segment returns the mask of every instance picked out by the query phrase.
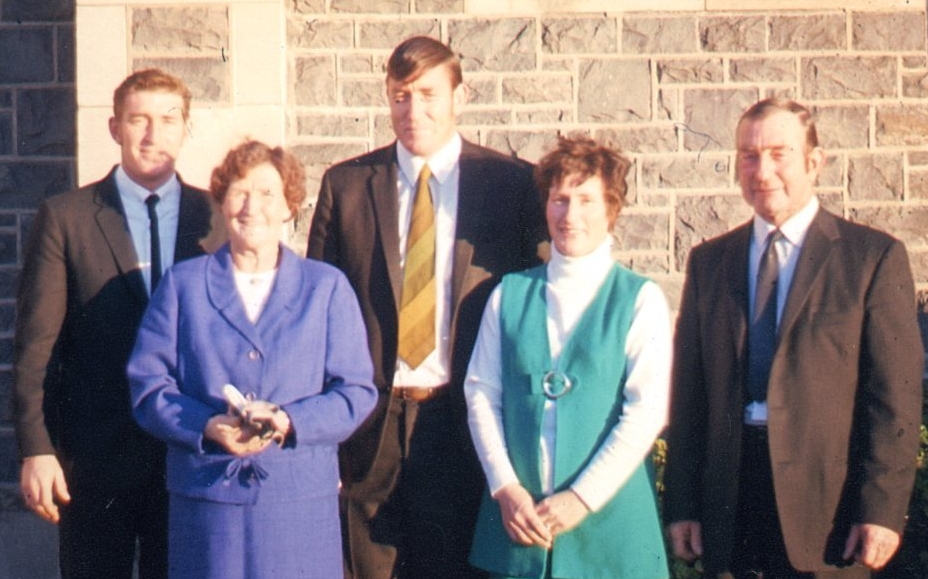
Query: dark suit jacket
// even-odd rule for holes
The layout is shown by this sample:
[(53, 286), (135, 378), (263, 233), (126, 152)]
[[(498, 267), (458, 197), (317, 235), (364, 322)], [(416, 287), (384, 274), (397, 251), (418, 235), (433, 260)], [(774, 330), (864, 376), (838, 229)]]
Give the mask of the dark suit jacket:
[[(131, 417), (126, 366), (148, 297), (115, 182), (114, 169), (103, 181), (47, 199), (40, 207), (31, 228), (19, 290), (15, 338), (14, 379), (14, 415), (21, 456), (57, 453), (70, 483), (90, 483), (103, 488), (126, 487), (144, 479), (163, 462), (163, 445), (142, 432)], [(179, 222), (175, 262), (200, 254), (225, 232), (218, 222), (211, 224), (212, 204), (205, 192), (182, 185)]]
[[(325, 260), (345, 272), (359, 298), (375, 370), (375, 383), (382, 392), (389, 392), (397, 359), (398, 306), (402, 285), (399, 242), (396, 144), (332, 166), (323, 177), (309, 238), (308, 257)], [(452, 279), (451, 384), (460, 410), (462, 435), (468, 442), (462, 386), (484, 306), (492, 288), (503, 274), (537, 264), (546, 236), (541, 204), (532, 181), (531, 165), (465, 141), (460, 155), (460, 178)], [(342, 447), (342, 475), (347, 484), (361, 480), (367, 473), (377, 448), (385, 409), (385, 396), (366, 425)]]
[[(780, 323), (778, 343), (770, 374), (768, 397), (769, 444), (777, 506), (790, 562), (799, 570), (821, 570), (841, 555), (849, 526), (863, 521), (901, 531), (913, 482), (921, 404), (923, 353), (916, 317), (913, 282), (904, 246), (892, 237), (820, 210), (812, 223), (799, 258)], [(739, 477), (748, 319), (748, 253), (751, 229), (750, 223), (692, 249), (677, 329), (665, 502), (666, 521), (696, 520), (702, 523), (705, 565), (712, 573), (727, 567), (731, 553)]]

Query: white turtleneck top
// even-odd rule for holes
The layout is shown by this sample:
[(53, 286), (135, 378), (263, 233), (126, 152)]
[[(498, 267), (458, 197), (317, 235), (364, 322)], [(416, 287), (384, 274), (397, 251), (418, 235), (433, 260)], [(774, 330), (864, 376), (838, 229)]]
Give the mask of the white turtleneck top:
[[(625, 483), (649, 452), (667, 420), (672, 352), (672, 334), (669, 310), (662, 291), (654, 282), (648, 281), (642, 287), (635, 301), (634, 316), (626, 341), (625, 352), (627, 358), (625, 400), (620, 418), (595, 455), (570, 487), (592, 511), (596, 511), (606, 504)], [(519, 482), (508, 455), (503, 429), (502, 412), (500, 309), (502, 286), (497, 286), (486, 305), (465, 385), (470, 429), (492, 495), (510, 483)], [(547, 266), (546, 296), (549, 344), (555, 368), (562, 349), (582, 314), (592, 302), (613, 265), (610, 238), (587, 256), (569, 257), (560, 254), (552, 244), (552, 257)], [(545, 494), (553, 493), (553, 470), (557, 422), (557, 401), (546, 400), (540, 444), (542, 476)]]

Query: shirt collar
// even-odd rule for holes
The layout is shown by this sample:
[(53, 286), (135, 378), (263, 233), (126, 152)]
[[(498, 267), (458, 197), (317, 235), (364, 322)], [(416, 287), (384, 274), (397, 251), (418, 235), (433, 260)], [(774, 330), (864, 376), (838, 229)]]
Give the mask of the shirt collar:
[(433, 176), (439, 183), (443, 183), (453, 172), (459, 159), (462, 147), (462, 139), (456, 131), (450, 140), (430, 157), (426, 158), (414, 155), (397, 140), (397, 159), (399, 167), (409, 183), (414, 185), (423, 166), (428, 163)]
[[(793, 246), (801, 246), (814, 218), (818, 211), (820, 204), (817, 197), (813, 195), (809, 202), (798, 212), (781, 225), (779, 229), (785, 239)], [(777, 228), (756, 214), (753, 219), (753, 233), (754, 241), (757, 247), (763, 247), (769, 234)]]
[(151, 191), (132, 180), (120, 165), (116, 170), (115, 177), (118, 190), (122, 196), (132, 198), (144, 203), (147, 198), (152, 194), (158, 195), (162, 201), (173, 195), (179, 195), (180, 191), (180, 183), (176, 173), (166, 182), (155, 190)]

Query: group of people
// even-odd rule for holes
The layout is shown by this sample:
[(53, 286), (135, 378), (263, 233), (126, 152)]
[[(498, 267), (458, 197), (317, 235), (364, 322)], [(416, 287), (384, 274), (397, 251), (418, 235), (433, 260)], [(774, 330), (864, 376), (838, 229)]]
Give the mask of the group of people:
[(820, 207), (814, 184), (825, 160), (809, 110), (787, 99), (763, 99), (745, 112), (737, 127), (737, 177), (753, 220), (691, 250), (676, 331), (659, 285), (614, 262), (611, 232), (626, 201), (627, 157), (587, 136), (565, 137), (534, 166), (462, 139), (454, 123), (468, 96), (458, 57), (437, 39), (414, 36), (397, 45), (386, 64), (386, 88), (395, 142), (333, 166), (323, 175), (304, 260), (280, 242), (281, 233), (305, 200), (304, 169), (286, 150), (250, 140), (234, 148), (213, 172), (208, 193), (185, 185), (174, 171), (189, 115), (190, 93), (180, 80), (155, 68), (134, 72), (115, 90), (110, 130), (122, 160), (102, 181), (44, 201), (31, 227), (19, 292), (15, 342), (14, 412), (22, 459), (21, 487), (26, 505), (59, 527), (61, 576), (72, 578), (154, 578), (551, 579), (662, 579), (669, 569), (650, 456), (654, 441), (667, 427), (668, 453), (662, 514), (674, 555), (701, 560), (708, 577), (856, 579), (884, 566), (898, 547), (914, 474), (924, 364), (912, 279), (904, 246), (888, 234), (851, 223)]

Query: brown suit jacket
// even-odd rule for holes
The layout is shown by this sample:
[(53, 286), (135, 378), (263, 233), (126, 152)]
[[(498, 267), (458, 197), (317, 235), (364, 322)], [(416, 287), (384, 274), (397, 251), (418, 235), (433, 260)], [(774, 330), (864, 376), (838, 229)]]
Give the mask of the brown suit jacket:
[[(115, 182), (114, 171), (105, 178), (84, 188), (52, 197), (42, 204), (31, 226), (17, 302), (18, 307), (14, 345), (14, 417), (21, 456), (57, 453), (71, 484), (79, 480), (103, 488), (125, 488), (145, 479), (163, 460), (163, 446), (140, 430), (131, 416), (126, 366), (148, 297)], [(218, 221), (211, 221), (213, 206), (206, 193), (182, 184), (175, 262), (198, 255), (222, 241), (225, 229)]]
[[(460, 177), (452, 278), (451, 385), (460, 414), (462, 443), (469, 445), (462, 385), (486, 300), (503, 274), (535, 265), (547, 236), (540, 202), (533, 184), (530, 164), (464, 141), (460, 158)], [(399, 243), (396, 145), (391, 145), (335, 165), (324, 174), (313, 219), (308, 246), (308, 257), (327, 261), (344, 271), (356, 292), (367, 328), (368, 342), (375, 368), (375, 383), (384, 395), (390, 390), (397, 357), (398, 308), (402, 284)], [(342, 446), (342, 476), (347, 487), (365, 478), (378, 447), (387, 397), (382, 395), (380, 403), (365, 425)]]
[[(822, 570), (839, 560), (850, 525), (865, 521), (901, 531), (913, 482), (921, 404), (923, 353), (916, 317), (913, 281), (903, 244), (884, 233), (844, 220), (820, 209), (807, 234), (781, 319), (777, 348), (771, 369), (768, 394), (769, 441), (777, 508), (791, 565), (801, 570)], [(665, 500), (666, 522), (696, 520), (702, 523), (705, 567), (712, 573), (726, 569), (731, 556), (739, 479), (748, 315), (747, 263), (751, 229), (750, 223), (692, 249), (677, 328)]]

